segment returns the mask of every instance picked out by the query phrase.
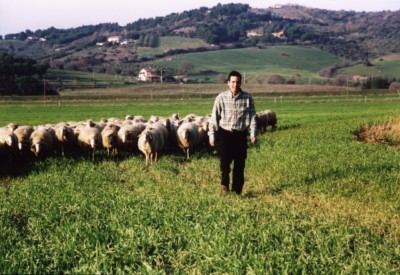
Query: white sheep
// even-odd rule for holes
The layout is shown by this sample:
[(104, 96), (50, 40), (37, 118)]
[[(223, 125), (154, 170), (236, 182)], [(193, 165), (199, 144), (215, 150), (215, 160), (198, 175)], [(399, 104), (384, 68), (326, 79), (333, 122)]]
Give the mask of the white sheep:
[(257, 112), (256, 116), (257, 116), (257, 127), (260, 131), (263, 134), (270, 125), (272, 130), (273, 129), (276, 127), (277, 121), (277, 117), (275, 112), (271, 110), (264, 110), (266, 111)]
[(144, 153), (146, 160), (145, 159), (146, 166), (155, 162), (157, 162), (159, 154), (163, 149), (165, 145), (164, 137), (163, 133), (160, 128), (152, 127), (147, 127), (139, 136), (138, 143), (138, 147), (140, 151)]
[(138, 123), (146, 123), (147, 121), (143, 116), (139, 115), (135, 115), (133, 118), (133, 122)]
[(146, 128), (151, 129), (156, 129), (161, 132), (162, 136), (163, 136), (164, 144), (165, 147), (169, 145), (170, 143), (170, 119), (160, 118), (159, 119), (157, 122), (153, 122), (149, 121), (146, 126)]
[(97, 149), (101, 148), (102, 144), (102, 140), (101, 131), (98, 127), (91, 127), (85, 126), (83, 127), (79, 127), (76, 129), (77, 135), (78, 144), (81, 149), (86, 152), (90, 152), (92, 161), (94, 161), (95, 157), (95, 153)]
[(61, 151), (62, 156), (65, 156), (65, 150), (66, 148), (70, 148), (72, 149), (77, 143), (76, 137), (72, 128), (68, 124), (64, 123), (59, 123), (54, 127), (55, 133), (55, 148)]
[(118, 142), (118, 132), (120, 128), (118, 125), (114, 124), (109, 124), (105, 126), (101, 132), (103, 146), (107, 151), (108, 156), (110, 156), (113, 154), (117, 154)]
[(38, 126), (31, 134), (30, 139), (31, 150), (35, 155), (38, 158), (43, 158), (50, 155), (53, 151), (54, 147), (53, 148), (55, 137), (55, 131), (51, 128), (42, 126)]
[(18, 149), (21, 155), (25, 156), (29, 154), (30, 152), (30, 137), (32, 133), (34, 130), (35, 129), (31, 126), (23, 125), (25, 126), (19, 126), (13, 131), (16, 136), (17, 136), (18, 142)]
[(145, 125), (142, 123), (134, 123), (132, 124), (127, 124), (122, 126), (118, 132), (118, 140), (119, 144), (118, 147), (124, 151), (132, 153), (134, 150), (138, 149), (138, 142), (139, 136), (143, 131), (145, 129)]
[(203, 145), (201, 146), (206, 147), (209, 145), (209, 138), (208, 134), (209, 128), (209, 119), (205, 118), (203, 119), (194, 123), (198, 126), (199, 132), (199, 145)]
[(190, 151), (191, 150), (195, 148), (199, 143), (200, 138), (198, 126), (194, 123), (190, 122), (183, 122), (179, 127), (177, 130), (177, 136), (178, 146), (183, 150), (186, 159), (189, 159)]
[(9, 164), (11, 164), (14, 156), (15, 156), (18, 150), (17, 144), (18, 140), (16, 136), (13, 132), (11, 128), (7, 127), (3, 127), (1, 128), (0, 129), (0, 158), (8, 158)]

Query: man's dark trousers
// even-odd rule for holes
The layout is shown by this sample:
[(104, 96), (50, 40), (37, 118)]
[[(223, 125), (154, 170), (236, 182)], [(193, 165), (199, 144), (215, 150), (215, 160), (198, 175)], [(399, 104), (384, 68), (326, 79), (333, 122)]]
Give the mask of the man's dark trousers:
[(218, 132), (218, 136), (220, 140), (220, 158), (221, 180), (221, 184), (229, 188), (230, 180), (230, 174), (231, 170), (230, 166), (233, 161), (232, 191), (240, 194), (242, 190), (244, 183), (244, 173), (245, 163), (247, 156), (247, 131), (228, 131), (220, 128)]

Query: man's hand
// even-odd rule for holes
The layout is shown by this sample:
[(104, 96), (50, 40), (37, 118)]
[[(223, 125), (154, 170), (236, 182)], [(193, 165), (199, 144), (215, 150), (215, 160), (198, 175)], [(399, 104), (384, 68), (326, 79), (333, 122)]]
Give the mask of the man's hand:
[(215, 145), (215, 140), (214, 136), (210, 136), (209, 138), (209, 142), (210, 146), (214, 147)]

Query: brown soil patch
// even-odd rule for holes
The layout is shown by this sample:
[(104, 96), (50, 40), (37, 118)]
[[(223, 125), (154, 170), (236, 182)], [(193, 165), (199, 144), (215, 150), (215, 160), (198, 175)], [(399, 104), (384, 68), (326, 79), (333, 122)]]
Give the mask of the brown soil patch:
[(368, 143), (381, 143), (400, 148), (400, 121), (395, 122), (391, 122), (386, 124), (367, 126), (362, 127), (354, 136), (359, 140)]

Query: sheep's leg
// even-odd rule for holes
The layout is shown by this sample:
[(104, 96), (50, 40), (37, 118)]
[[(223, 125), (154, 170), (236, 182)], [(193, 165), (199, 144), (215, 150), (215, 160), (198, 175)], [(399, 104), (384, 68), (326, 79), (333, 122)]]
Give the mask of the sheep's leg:
[(189, 152), (190, 148), (187, 148), (186, 151), (186, 159), (189, 160), (189, 157), (190, 153)]
[(145, 154), (146, 160), (145, 162), (147, 167), (149, 165), (149, 161), (150, 155), (147, 151)]
[(154, 162), (157, 162), (158, 160), (158, 152), (155, 152), (154, 155)]
[(95, 149), (93, 149), (92, 152), (92, 160), (94, 163), (95, 157)]

